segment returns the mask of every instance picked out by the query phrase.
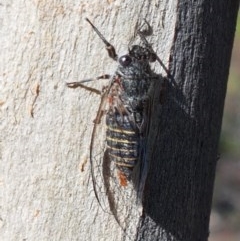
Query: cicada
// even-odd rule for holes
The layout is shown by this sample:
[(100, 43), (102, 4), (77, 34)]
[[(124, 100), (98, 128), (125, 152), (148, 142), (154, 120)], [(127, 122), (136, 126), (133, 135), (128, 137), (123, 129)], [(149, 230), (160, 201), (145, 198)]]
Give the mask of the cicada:
[[(141, 45), (133, 45), (128, 49), (128, 53), (122, 56), (118, 56), (113, 45), (109, 43), (95, 26), (91, 23), (89, 19), (86, 19), (93, 29), (105, 44), (109, 57), (118, 63), (117, 69), (113, 75), (108, 74), (102, 75), (96, 78), (83, 80), (79, 82), (66, 83), (68, 87), (73, 88), (81, 87), (93, 92), (100, 94), (100, 103), (94, 123), (92, 133), (90, 147), (90, 159), (93, 188), (97, 201), (104, 211), (109, 211), (114, 214), (116, 219), (120, 224), (124, 218), (124, 213), (128, 213), (141, 200), (148, 169), (147, 153), (148, 137), (149, 129), (151, 118), (151, 103), (154, 90), (155, 82), (160, 80), (160, 76), (151, 70), (150, 63), (156, 61), (157, 57), (141, 31), (136, 32), (143, 44)], [(88, 86), (84, 85), (84, 83), (101, 79), (109, 79), (109, 83), (100, 91)]]

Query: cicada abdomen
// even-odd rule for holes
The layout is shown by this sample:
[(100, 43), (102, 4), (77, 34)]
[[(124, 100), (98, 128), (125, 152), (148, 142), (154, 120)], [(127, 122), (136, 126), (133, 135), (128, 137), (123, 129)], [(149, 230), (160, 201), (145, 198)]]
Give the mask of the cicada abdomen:
[(128, 181), (130, 181), (133, 170), (138, 160), (139, 140), (139, 133), (132, 125), (127, 117), (128, 116), (122, 116), (118, 114), (112, 115), (114, 114), (108, 114), (106, 117), (107, 132), (106, 135), (107, 148), (108, 154), (111, 160), (116, 163), (116, 167), (119, 171), (118, 175), (119, 175), (120, 186), (126, 186)]

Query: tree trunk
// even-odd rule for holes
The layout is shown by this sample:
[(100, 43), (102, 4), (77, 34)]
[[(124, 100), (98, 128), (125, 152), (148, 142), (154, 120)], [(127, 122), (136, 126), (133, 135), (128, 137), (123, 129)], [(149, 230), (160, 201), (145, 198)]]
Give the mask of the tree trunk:
[(216, 164), (218, 157), (218, 147), (229, 68), (239, 1), (191, 1), (182, 1), (178, 3), (176, 21), (174, 41), (171, 48), (171, 53), (169, 66), (170, 78), (167, 89), (167, 97), (160, 116), (152, 130), (152, 137), (155, 149), (152, 151), (151, 166), (146, 187), (144, 207), (146, 214), (142, 222), (142, 227), (139, 232), (139, 240), (199, 240), (203, 241), (208, 239), (209, 231), (209, 220)]
[[(238, 6), (238, 1), (199, 1), (195, 2), (183, 1), (150, 1), (128, 2), (110, 0), (105, 2), (81, 0), (77, 2), (68, 0), (56, 1), (6, 1), (0, 6), (3, 17), (1, 23), (1, 93), (0, 99), (1, 114), (0, 131), (1, 184), (1, 240), (189, 240), (207, 240), (209, 219), (218, 145), (227, 79)], [(90, 174), (89, 149), (92, 128), (99, 102), (99, 97), (83, 89), (73, 90), (67, 88), (65, 83), (105, 74), (113, 74), (117, 64), (108, 58), (104, 45), (83, 18), (88, 17), (115, 47), (119, 54), (127, 49), (137, 22), (145, 18), (153, 28), (153, 34), (148, 40), (169, 71), (164, 103), (160, 109), (157, 97), (154, 106), (156, 112), (152, 115), (151, 140), (149, 145), (150, 165), (143, 201), (143, 216), (126, 216), (126, 222), (130, 231), (118, 224), (113, 216), (102, 211), (94, 195)], [(108, 82), (92, 82), (90, 86), (100, 89)], [(165, 69), (156, 64), (155, 71), (166, 75)], [(130, 200), (123, 205), (134, 207)]]

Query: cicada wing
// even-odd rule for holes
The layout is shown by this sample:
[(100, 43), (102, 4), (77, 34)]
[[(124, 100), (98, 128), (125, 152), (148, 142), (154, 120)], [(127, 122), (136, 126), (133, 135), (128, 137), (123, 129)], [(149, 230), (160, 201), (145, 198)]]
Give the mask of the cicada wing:
[[(137, 206), (136, 197), (136, 192), (130, 180), (125, 187), (121, 185), (121, 173), (118, 169), (115, 162), (111, 158), (108, 152), (106, 141), (106, 125), (105, 123), (106, 115), (104, 115), (101, 120), (101, 124), (94, 124), (91, 146), (91, 170), (93, 186), (95, 195), (97, 200), (103, 211), (111, 215), (112, 215), (123, 231), (123, 235), (127, 237), (133, 237), (136, 231), (133, 224), (131, 227), (131, 223), (137, 223), (139, 219), (139, 211)], [(126, 238), (126, 240), (131, 240), (130, 238)]]
[(100, 123), (94, 123), (94, 125), (92, 133), (90, 149), (90, 162), (91, 174), (93, 186), (94, 193), (97, 200), (100, 206), (105, 212), (109, 212), (108, 203), (104, 182), (103, 170), (104, 154), (106, 147), (105, 138), (106, 140), (106, 131), (105, 120), (105, 116), (102, 116), (101, 121)]
[(147, 97), (145, 100), (145, 105), (143, 113), (143, 121), (141, 127), (139, 141), (139, 155), (137, 164), (134, 169), (133, 174), (133, 182), (135, 189), (137, 193), (137, 203), (141, 205), (142, 204), (143, 194), (147, 177), (149, 168), (150, 157), (149, 146), (151, 136), (150, 135), (150, 128), (153, 114), (154, 102), (154, 94), (156, 87), (156, 83), (159, 79), (158, 78), (154, 78), (149, 89)]
[(92, 180), (94, 193), (99, 204), (104, 211), (114, 216), (115, 219), (124, 232), (124, 235), (133, 237), (136, 231), (135, 226), (130, 223), (137, 223), (142, 213), (137, 204), (137, 194), (131, 179), (127, 181), (126, 185), (125, 185), (123, 173), (119, 169), (113, 159), (109, 154), (106, 139), (107, 127), (106, 122), (108, 99), (107, 97), (110, 89), (110, 86), (102, 98), (94, 125), (92, 133), (90, 149), (90, 159)]
[(94, 124), (92, 132), (90, 148), (90, 167), (94, 193), (97, 200), (99, 204), (103, 211), (115, 216), (116, 212), (121, 213), (120, 208), (119, 199), (122, 199), (124, 192), (120, 186), (118, 178), (118, 173), (115, 162), (111, 158), (108, 153), (107, 147), (106, 136), (107, 130), (106, 121), (106, 117), (108, 114), (108, 95), (111, 88), (111, 82), (102, 96), (97, 115), (94, 121)]
[(147, 151), (147, 138), (145, 137), (141, 137), (139, 141), (139, 156), (138, 161), (133, 171), (133, 182), (134, 188), (136, 192), (136, 201), (138, 205), (141, 205), (142, 203), (142, 197), (148, 172), (148, 168)]
[(93, 186), (93, 190), (96, 198), (100, 206), (104, 212), (110, 213), (110, 212), (104, 179), (105, 174), (103, 170), (106, 147), (106, 117), (107, 99), (108, 93), (110, 88), (108, 87), (104, 94), (102, 95), (100, 104), (98, 109), (96, 119), (95, 117), (92, 133), (90, 147), (90, 164), (91, 174)]

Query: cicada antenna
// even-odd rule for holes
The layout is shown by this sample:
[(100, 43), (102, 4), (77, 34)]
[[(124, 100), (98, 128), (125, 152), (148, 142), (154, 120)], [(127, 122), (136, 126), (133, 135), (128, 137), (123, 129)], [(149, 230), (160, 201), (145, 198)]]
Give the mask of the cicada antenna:
[(100, 32), (92, 23), (87, 17), (86, 20), (89, 23), (93, 29), (104, 43), (106, 46), (106, 48), (108, 52), (109, 57), (115, 60), (116, 62), (118, 58), (118, 57), (115, 50), (114, 46), (108, 42)]

